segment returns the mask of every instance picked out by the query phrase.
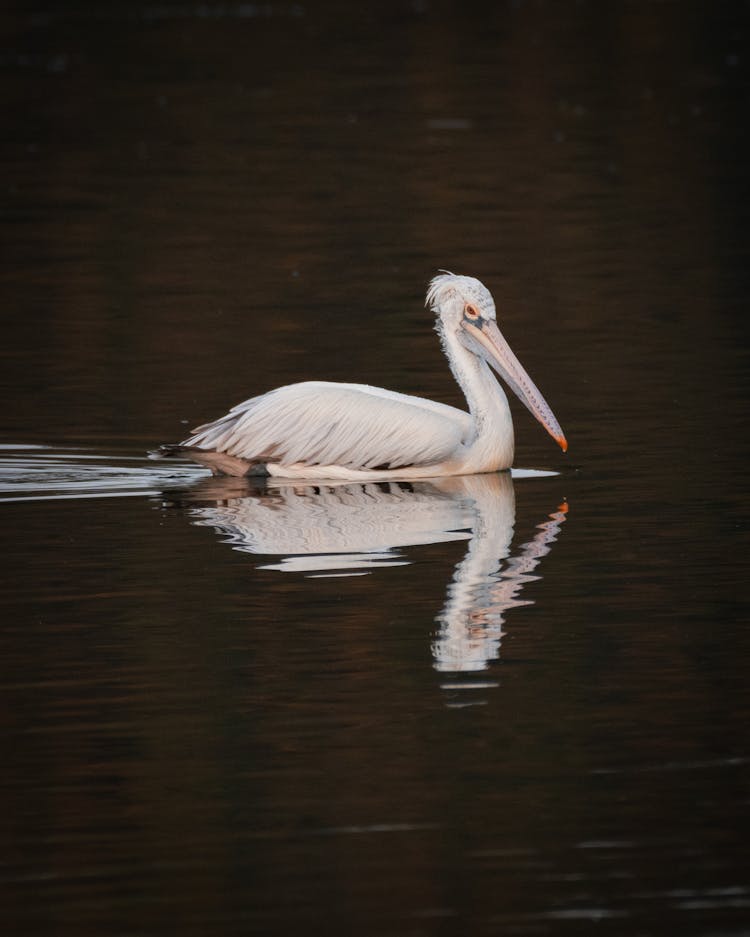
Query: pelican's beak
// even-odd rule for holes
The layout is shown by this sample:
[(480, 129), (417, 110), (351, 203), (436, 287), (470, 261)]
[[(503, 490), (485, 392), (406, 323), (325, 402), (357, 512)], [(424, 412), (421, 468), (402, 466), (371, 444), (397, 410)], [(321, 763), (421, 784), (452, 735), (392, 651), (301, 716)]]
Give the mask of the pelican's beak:
[(559, 445), (564, 453), (567, 449), (568, 445), (562, 430), (551, 409), (503, 337), (494, 320), (478, 320), (476, 325), (464, 319), (463, 327), (478, 343), (484, 353), (484, 357)]

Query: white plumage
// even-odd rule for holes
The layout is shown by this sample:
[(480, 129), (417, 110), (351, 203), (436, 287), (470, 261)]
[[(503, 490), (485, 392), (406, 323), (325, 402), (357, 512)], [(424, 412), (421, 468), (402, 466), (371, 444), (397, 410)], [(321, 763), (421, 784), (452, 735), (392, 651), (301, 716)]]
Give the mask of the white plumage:
[(249, 461), (257, 461), (259, 456), (271, 461), (281, 457), (284, 464), (336, 465), (354, 469), (396, 468), (409, 465), (439, 463), (454, 451), (471, 427), (470, 415), (449, 406), (364, 385), (323, 382), (305, 382), (283, 387), (239, 404), (221, 419), (197, 429), (186, 445), (218, 450)]
[(567, 443), (550, 408), (513, 354), (497, 328), (494, 302), (488, 290), (476, 278), (443, 274), (432, 279), (426, 299), (437, 315), (436, 325), (453, 373), (468, 399), (469, 413), (430, 400), (366, 385), (314, 381), (285, 386), (241, 403), (217, 420), (199, 427), (180, 446), (164, 446), (153, 455), (160, 457), (183, 454), (210, 467), (214, 473), (240, 475), (260, 473), (289, 478), (334, 478), (355, 480), (433, 477), (509, 469), (513, 455), (513, 429), (507, 398), (489, 369), (490, 363), (565, 450)]

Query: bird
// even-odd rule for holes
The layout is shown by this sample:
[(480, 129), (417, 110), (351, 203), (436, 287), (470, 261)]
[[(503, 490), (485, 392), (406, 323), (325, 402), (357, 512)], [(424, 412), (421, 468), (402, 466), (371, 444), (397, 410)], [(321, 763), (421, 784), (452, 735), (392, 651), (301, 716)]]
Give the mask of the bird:
[(209, 468), (214, 475), (333, 479), (355, 481), (432, 478), (503, 471), (511, 467), (514, 454), (513, 424), (507, 397), (489, 367), (493, 368), (565, 452), (568, 444), (556, 417), (499, 330), (494, 299), (484, 284), (474, 277), (442, 271), (429, 282), (425, 303), (436, 315), (435, 327), (453, 374), (465, 396), (469, 412), (442, 403), (365, 384), (310, 381), (286, 385), (241, 402), (217, 420), (198, 426), (187, 439), (176, 445), (164, 445), (149, 454), (151, 458), (186, 457)]

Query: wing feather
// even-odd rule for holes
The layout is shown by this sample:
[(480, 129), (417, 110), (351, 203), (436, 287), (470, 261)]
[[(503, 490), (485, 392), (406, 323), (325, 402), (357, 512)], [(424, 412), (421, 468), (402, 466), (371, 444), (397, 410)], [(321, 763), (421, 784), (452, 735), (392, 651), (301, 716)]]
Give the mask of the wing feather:
[(272, 462), (280, 464), (338, 465), (353, 468), (402, 467), (408, 465), (429, 465), (447, 460), (471, 432), (471, 419), (467, 413), (446, 405), (365, 385), (307, 382), (286, 386), (243, 402), (217, 421), (198, 427), (184, 445), (220, 451), (251, 462)]

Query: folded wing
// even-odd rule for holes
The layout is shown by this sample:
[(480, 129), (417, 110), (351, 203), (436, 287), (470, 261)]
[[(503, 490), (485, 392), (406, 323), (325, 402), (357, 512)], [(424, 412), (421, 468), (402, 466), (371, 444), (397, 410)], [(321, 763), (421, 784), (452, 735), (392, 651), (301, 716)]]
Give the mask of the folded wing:
[(308, 382), (283, 387), (241, 403), (217, 421), (198, 427), (183, 445), (221, 452), (255, 463), (334, 465), (368, 469), (437, 464), (453, 456), (471, 430), (471, 420), (468, 414), (449, 406), (364, 385)]

